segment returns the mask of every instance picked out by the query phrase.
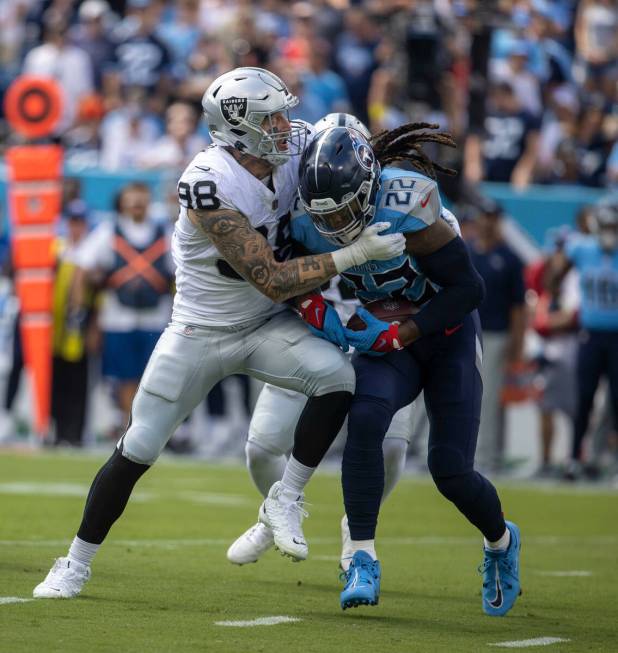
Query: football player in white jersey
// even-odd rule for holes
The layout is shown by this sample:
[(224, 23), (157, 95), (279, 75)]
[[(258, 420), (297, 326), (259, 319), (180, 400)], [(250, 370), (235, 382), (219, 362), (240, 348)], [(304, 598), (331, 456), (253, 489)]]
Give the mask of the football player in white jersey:
[[(266, 497), (273, 484), (282, 478), (286, 462), (286, 455), (292, 447), (294, 440), (294, 430), (308, 398), (303, 394), (267, 383), (260, 393), (253, 412), (245, 451), (247, 467), (253, 481), (260, 493)], [(405, 468), (406, 454), (412, 433), (412, 403), (396, 412), (383, 442), (385, 474), (384, 501), (397, 484)], [(228, 549), (227, 557), (230, 562), (240, 565), (255, 562), (275, 544), (271, 529), (259, 521), (241, 535)], [(330, 113), (313, 125), (315, 134), (330, 127), (343, 126), (355, 129), (368, 138), (372, 137), (366, 126), (353, 115), (345, 113)], [(332, 303), (344, 325), (360, 304), (356, 299), (344, 300), (339, 289), (339, 278), (331, 279), (330, 288), (322, 294)], [(345, 514), (341, 523), (342, 548), (341, 557), (342, 568), (346, 569), (353, 554), (349, 547), (350, 537)], [(300, 214), (305, 211), (296, 204), (296, 209)]]
[[(113, 453), (95, 477), (87, 499), (82, 522), (66, 556), (57, 559), (44, 581), (33, 590), (34, 598), (70, 598), (78, 595), (90, 575), (90, 563), (116, 519), (122, 514), (135, 484), (156, 460), (171, 434), (220, 379), (239, 372), (306, 394), (309, 398), (296, 430), (294, 448), (277, 497), (271, 497), (271, 516), (280, 523), (298, 524), (303, 499), (302, 490), (343, 424), (355, 385), (354, 371), (343, 352), (325, 339), (315, 337), (285, 301), (320, 286), (346, 268), (374, 259), (388, 259), (403, 252), (404, 238), (400, 234), (378, 235), (389, 223), (367, 229), (367, 236), (335, 253), (291, 259), (289, 219), (298, 181), (298, 159), (311, 132), (305, 123), (289, 122), (288, 110), (298, 102), (279, 78), (260, 68), (238, 68), (215, 79), (204, 95), (203, 108), (215, 144), (195, 157), (178, 182), (180, 213), (173, 236), (172, 252), (176, 267), (177, 290), (171, 321), (154, 350), (133, 403), (129, 425)], [(324, 332), (342, 327), (338, 321), (323, 320)]]

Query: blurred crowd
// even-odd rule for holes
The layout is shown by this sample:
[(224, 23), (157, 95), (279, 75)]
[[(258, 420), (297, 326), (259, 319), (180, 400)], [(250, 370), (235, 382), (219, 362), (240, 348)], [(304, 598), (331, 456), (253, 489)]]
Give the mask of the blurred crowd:
[[(530, 183), (573, 183), (602, 188), (618, 184), (617, 105), (618, 15), (614, 0), (318, 0), (309, 1), (268, 0), (0, 0), (0, 94), (20, 72), (51, 76), (63, 87), (66, 105), (57, 136), (65, 144), (69, 162), (80, 167), (98, 166), (108, 169), (183, 167), (208, 140), (207, 127), (199, 121), (201, 96), (213, 78), (235, 66), (262, 66), (277, 72), (301, 99), (294, 116), (313, 122), (331, 111), (349, 111), (371, 126), (372, 133), (417, 119), (435, 122), (454, 134), (460, 146), (451, 163), (463, 171), (465, 179), (509, 182), (521, 188)], [(3, 143), (12, 141), (5, 125)]]

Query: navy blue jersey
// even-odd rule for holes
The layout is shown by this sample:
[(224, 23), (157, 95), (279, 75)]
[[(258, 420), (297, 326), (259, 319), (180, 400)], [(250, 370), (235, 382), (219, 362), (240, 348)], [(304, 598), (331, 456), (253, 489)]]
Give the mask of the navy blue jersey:
[(168, 48), (155, 34), (143, 35), (136, 34), (117, 44), (114, 53), (114, 64), (122, 79), (123, 84), (127, 86), (136, 86), (151, 89), (155, 87), (162, 75), (168, 73), (171, 62), (171, 58)]
[(540, 129), (538, 120), (529, 113), (523, 111), (518, 113), (508, 114), (498, 112), (490, 113), (486, 116), (484, 125), (486, 133), (482, 148), (485, 168), (485, 180), (492, 181), (509, 182), (513, 171), (525, 149), (526, 140), (530, 132)]
[[(442, 207), (436, 182), (417, 172), (393, 168), (388, 168), (382, 171), (376, 202), (377, 207), (374, 222), (390, 222), (390, 226), (384, 233), (403, 233), (419, 231), (431, 225), (438, 219), (444, 219), (459, 233), (459, 228), (453, 215)], [(419, 271), (413, 256), (406, 253), (387, 261), (370, 261), (360, 266), (352, 267), (340, 274), (343, 280), (363, 302), (386, 298), (406, 298), (420, 305), (434, 295), (437, 287)], [(338, 247), (322, 237), (314, 227), (310, 217), (300, 209), (297, 200), (291, 223), (292, 238), (303, 245), (308, 252), (316, 254), (335, 251)]]
[(512, 307), (523, 305), (525, 300), (525, 288), (523, 274), (523, 264), (519, 258), (508, 245), (501, 243), (490, 251), (486, 252), (479, 252), (470, 246), (471, 259), (475, 267), (485, 282), (486, 292), (485, 298), (479, 308), (479, 312), (483, 331), (503, 332), (509, 329), (511, 319), (510, 314)]

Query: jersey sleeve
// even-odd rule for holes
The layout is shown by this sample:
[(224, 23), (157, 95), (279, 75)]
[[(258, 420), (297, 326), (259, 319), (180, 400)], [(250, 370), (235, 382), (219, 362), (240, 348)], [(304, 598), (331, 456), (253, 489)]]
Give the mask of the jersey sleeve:
[(404, 233), (409, 232), (419, 231), (433, 224), (441, 217), (442, 205), (437, 185), (435, 181), (425, 177), (415, 178), (402, 176), (390, 179), (385, 182), (378, 206), (379, 220), (388, 220), (397, 227), (397, 231)]

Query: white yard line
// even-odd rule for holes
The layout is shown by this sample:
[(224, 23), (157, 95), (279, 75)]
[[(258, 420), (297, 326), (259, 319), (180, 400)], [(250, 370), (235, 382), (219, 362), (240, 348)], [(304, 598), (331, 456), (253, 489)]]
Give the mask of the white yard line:
[(510, 641), (488, 644), (488, 646), (492, 646), (506, 648), (524, 648), (542, 646), (546, 646), (557, 643), (571, 641), (569, 639), (558, 637), (540, 637), (531, 639)]
[[(40, 496), (45, 498), (60, 497), (73, 497), (86, 498), (90, 486), (76, 483), (36, 482), (21, 482), (0, 483), (0, 494), (11, 495)], [(254, 499), (244, 495), (210, 492), (181, 490), (179, 491), (172, 491), (165, 494), (166, 498), (184, 501), (188, 503), (212, 505), (233, 506), (240, 506), (257, 505)], [(154, 492), (139, 490), (132, 494), (131, 501), (136, 502), (149, 502), (159, 499), (161, 494)]]
[(215, 625), (227, 627), (238, 627), (242, 628), (249, 627), (279, 625), (277, 624), (300, 622), (300, 618), (285, 616), (274, 616), (270, 617), (264, 617), (251, 620), (229, 621), (222, 621), (214, 622)]
[(566, 571), (536, 571), (537, 576), (538, 575), (556, 577), (589, 577), (593, 575), (593, 572), (586, 570), (568, 570)]
[(0, 597), (0, 605), (6, 604), (23, 603), (32, 601), (33, 599), (28, 598), (12, 597)]
[[(110, 539), (106, 542), (106, 546), (136, 546), (169, 548), (178, 547), (207, 546), (220, 546), (233, 541), (233, 535), (228, 538), (132, 539), (124, 539), (120, 540)], [(380, 544), (384, 545), (401, 546), (415, 545), (422, 546), (443, 546), (466, 545), (481, 547), (481, 540), (477, 537), (437, 536), (418, 536), (414, 537), (384, 537), (380, 539)], [(596, 545), (604, 546), (612, 544), (618, 544), (618, 536), (608, 535), (591, 535), (587, 536), (530, 536), (525, 539), (526, 544), (543, 545), (573, 545), (578, 544), (591, 546)], [(18, 539), (14, 540), (4, 539), (0, 541), (0, 546), (15, 546), (34, 547), (57, 546), (70, 543), (70, 539)], [(316, 545), (333, 545), (341, 543), (339, 537), (312, 537), (310, 543)], [(548, 572), (549, 576), (554, 572)]]

